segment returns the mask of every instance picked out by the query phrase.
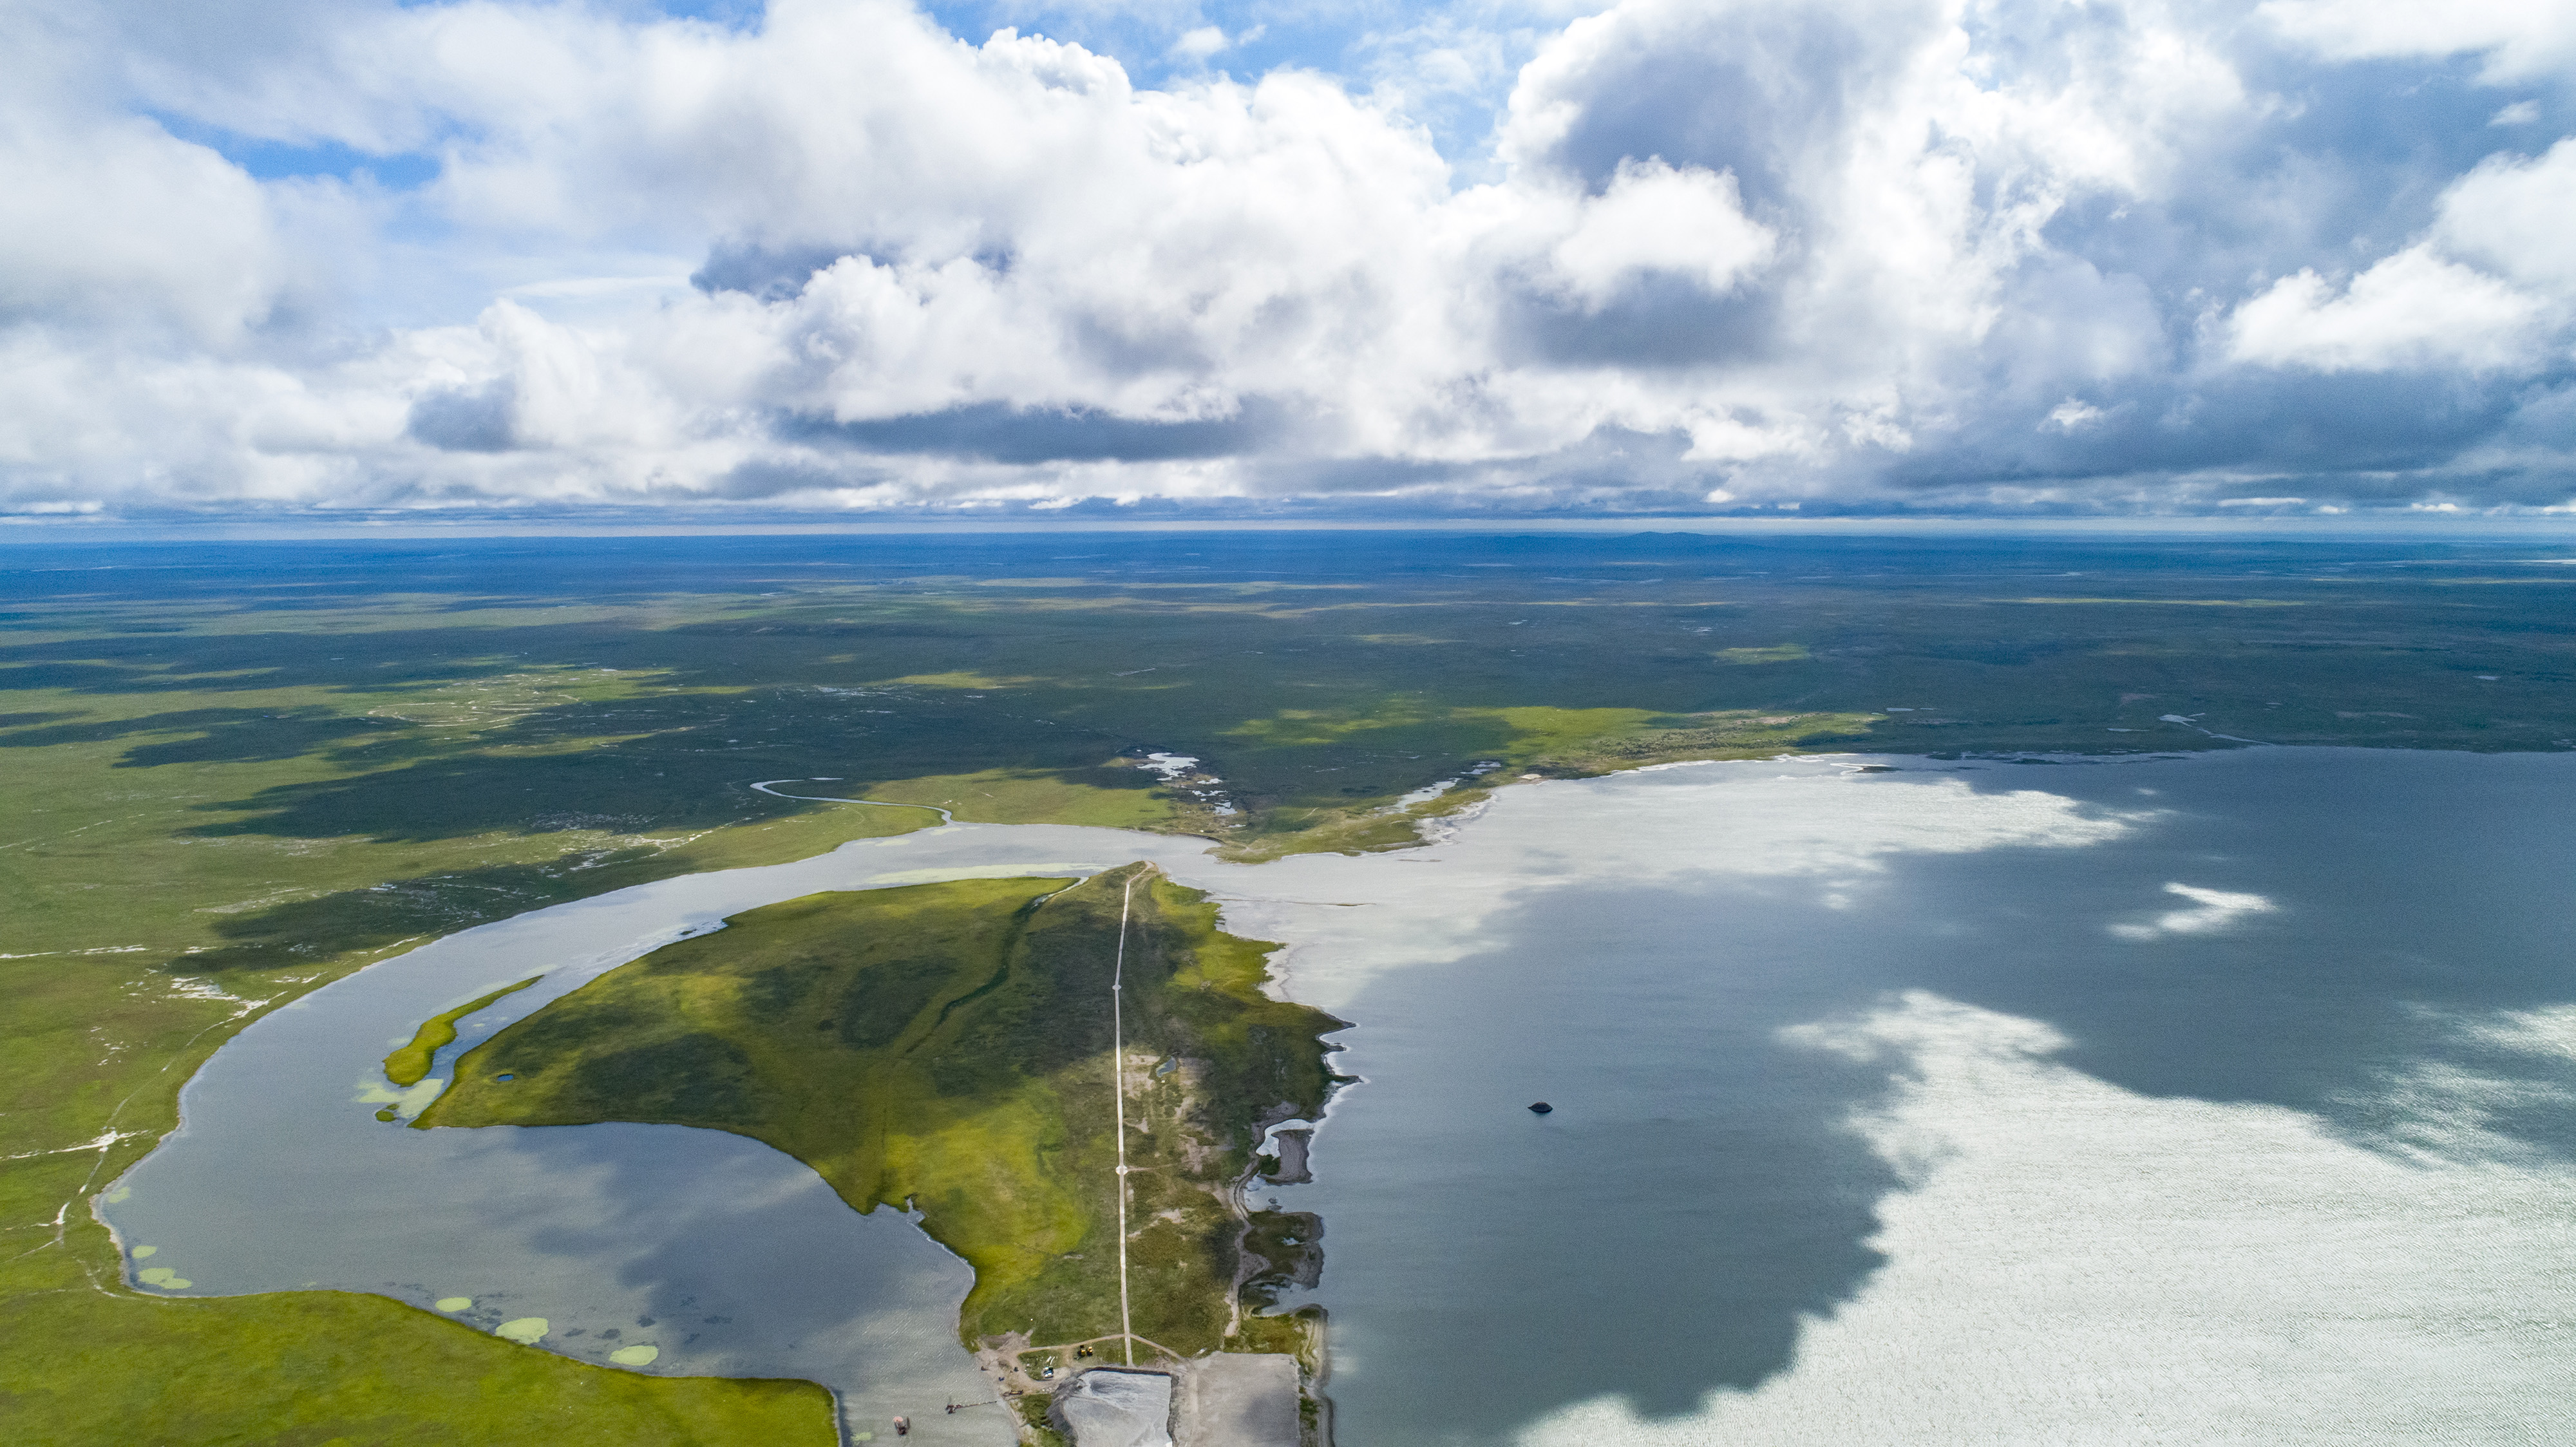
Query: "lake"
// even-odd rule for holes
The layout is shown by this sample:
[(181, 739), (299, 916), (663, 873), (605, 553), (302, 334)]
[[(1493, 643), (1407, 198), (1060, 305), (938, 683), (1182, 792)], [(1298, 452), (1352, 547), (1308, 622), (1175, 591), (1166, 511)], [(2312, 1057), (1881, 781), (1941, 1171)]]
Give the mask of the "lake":
[(453, 1054), (599, 970), (750, 905), (809, 892), (978, 873), (1083, 871), (1143, 857), (1226, 899), (1229, 929), (1287, 943), (1285, 990), (1355, 1023), (1335, 1060), (1353, 1076), (1316, 1138), (1314, 1183), (1255, 1193), (1324, 1216), (1337, 1438), (1347, 1447), (1421, 1443), (2548, 1440), (2575, 1411), (2576, 981), (2559, 915), (2575, 855), (2576, 757), (2268, 748), (2186, 757), (2028, 761), (1841, 758), (1683, 766), (1510, 789), (1428, 849), (1223, 866), (1194, 841), (1093, 830), (959, 826), (859, 844), (798, 864), (667, 881), (473, 930), (369, 969), (251, 1027), (187, 1087), (184, 1129), (126, 1177), (105, 1216), (196, 1293), (334, 1286), (432, 1303), (469, 1295), (476, 1324), (545, 1317), (546, 1347), (596, 1359), (650, 1338), (657, 1370), (809, 1375), (840, 1392), (853, 1433), (905, 1410), (937, 1440), (1006, 1440), (996, 1414), (937, 1414), (982, 1389), (951, 1333), (964, 1270), (893, 1212), (851, 1213), (797, 1163), (745, 1139), (666, 1126), (415, 1132), (379, 1125), (361, 1098), (383, 1052), (422, 1018), (543, 968), (548, 981), (475, 1018)]

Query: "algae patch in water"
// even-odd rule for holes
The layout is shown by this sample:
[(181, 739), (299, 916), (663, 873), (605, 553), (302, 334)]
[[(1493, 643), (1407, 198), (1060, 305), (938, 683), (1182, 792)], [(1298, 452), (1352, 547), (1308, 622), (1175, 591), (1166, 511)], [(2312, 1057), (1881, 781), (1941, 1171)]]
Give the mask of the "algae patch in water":
[(549, 1319), (541, 1317), (526, 1317), (506, 1321), (497, 1327), (494, 1334), (508, 1340), (533, 1346), (547, 1335), (550, 1327)]
[(436, 1052), (457, 1038), (457, 1024), (461, 1019), (493, 1004), (506, 996), (535, 984), (543, 976), (535, 976), (492, 992), (424, 1022), (409, 1043), (385, 1057), (384, 1067), (387, 1080), (398, 1086), (408, 1087), (416, 1084), (426, 1076)]
[(658, 1358), (659, 1350), (656, 1345), (640, 1344), (617, 1349), (609, 1354), (609, 1361), (623, 1366), (640, 1367), (648, 1365)]
[(448, 1313), (455, 1313), (469, 1310), (472, 1306), (472, 1298), (463, 1296), (452, 1296), (438, 1299), (435, 1304), (437, 1310)]

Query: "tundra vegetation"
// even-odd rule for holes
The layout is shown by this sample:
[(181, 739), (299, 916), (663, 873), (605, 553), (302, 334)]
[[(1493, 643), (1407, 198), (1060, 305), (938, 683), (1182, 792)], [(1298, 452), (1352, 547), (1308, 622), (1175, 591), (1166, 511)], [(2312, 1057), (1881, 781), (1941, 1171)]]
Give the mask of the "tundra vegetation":
[[(0, 1436), (13, 1440), (521, 1440), (526, 1422), (622, 1394), (725, 1440), (823, 1441), (829, 1414), (735, 1384), (604, 1374), (376, 1298), (311, 1295), (175, 1302), (132, 1291), (87, 1201), (176, 1123), (176, 1091), (207, 1054), (265, 1011), (416, 942), (517, 912), (678, 873), (792, 859), (929, 821), (926, 812), (770, 798), (753, 781), (826, 777), (805, 792), (945, 805), (967, 820), (1087, 823), (1206, 834), (1235, 855), (1388, 847), (1522, 774), (1576, 775), (1673, 759), (1824, 749), (2002, 755), (2236, 747), (2235, 740), (2491, 750), (2576, 747), (2576, 574), (2546, 547), (2472, 543), (1382, 535), (1288, 534), (862, 539), (445, 540), (418, 544), (41, 545), (0, 548), (0, 905), (1, 1032)], [(611, 1440), (688, 1440), (685, 1432), (586, 1406), (577, 1414)], [(1149, 752), (1194, 757), (1196, 775), (1139, 767)], [(1404, 795), (1494, 765), (1434, 800)]]
[(384, 1058), (383, 1069), (389, 1083), (408, 1088), (425, 1078), (437, 1051), (456, 1041), (458, 1021), (536, 983), (543, 976), (534, 976), (486, 994), (423, 1022), (411, 1040)]
[[(1213, 904), (1140, 864), (1081, 880), (1022, 877), (819, 894), (735, 915), (723, 930), (672, 943), (553, 1001), (460, 1058), (454, 1085), (415, 1122), (419, 1127), (653, 1122), (717, 1128), (757, 1138), (808, 1163), (856, 1209), (910, 1204), (924, 1228), (976, 1270), (959, 1329), (970, 1346), (1018, 1333), (1034, 1344), (1077, 1343), (1119, 1332), (1116, 1074), (1127, 1089), (1131, 1300), (1135, 1334), (1180, 1356), (1242, 1345), (1238, 1277), (1274, 1269), (1241, 1254), (1250, 1221), (1236, 1201), (1265, 1121), (1319, 1113), (1331, 1085), (1322, 1036), (1343, 1022), (1263, 993), (1268, 946), (1222, 933)], [(1111, 984), (1124, 912), (1124, 1067), (1113, 1061)]]

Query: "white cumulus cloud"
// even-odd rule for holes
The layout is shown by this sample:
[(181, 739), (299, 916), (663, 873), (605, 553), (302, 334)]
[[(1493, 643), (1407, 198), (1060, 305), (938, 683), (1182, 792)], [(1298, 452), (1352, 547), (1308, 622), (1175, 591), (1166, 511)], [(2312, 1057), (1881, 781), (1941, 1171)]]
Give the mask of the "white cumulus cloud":
[(2438, 7), (2409, 3), (2404, 0), (2266, 0), (2257, 12), (2284, 33), (2336, 57), (2363, 58), (2484, 54), (2491, 74), (2510, 80), (2531, 76), (2576, 60), (2576, 9), (2552, 0), (2458, 0)]
[[(1202, 15), (1154, 44), (1178, 68), (1151, 87), (1103, 52), (1033, 31), (961, 38), (895, 0), (778, 0), (733, 27), (626, 6), (217, 0), (179, 12), (70, 0), (9, 11), (28, 41), (0, 59), (0, 369), (0, 510), (194, 511), (623, 506), (1004, 509), (1157, 498), (1213, 509), (2115, 508), (2205, 497), (2196, 474), (2259, 471), (2319, 499), (2561, 501), (2572, 442), (2556, 434), (2571, 315), (2563, 235), (2576, 142), (2428, 170), (2418, 148), (2296, 129), (2315, 91), (2356, 84), (2350, 57), (2437, 56), (2387, 13), (2293, 6), (2251, 29), (2160, 0), (2118, 0), (2075, 15), (1988, 0), (1869, 0), (1852, 6), (1625, 0), (1579, 18), (1414, 8), (1360, 81), (1312, 64), (1248, 68), (1261, 29)], [(2369, 111), (2370, 124), (2500, 139), (2494, 95), (2456, 113)], [(2483, 19), (2450, 49), (2521, 55), (2554, 31)], [(1436, 146), (1416, 101), (1459, 135), (1458, 105), (1493, 101), (1474, 153)], [(2374, 377), (2437, 372), (2450, 390), (2384, 395)], [(2331, 421), (2355, 407), (2379, 420), (2368, 439)], [(2487, 433), (2456, 436), (2464, 388)]]
[(2429, 248), (2417, 245), (2377, 263), (2339, 290), (2310, 268), (2284, 278), (2238, 308), (2231, 319), (2234, 356), (2263, 364), (2308, 366), (2321, 371), (2376, 370), (2449, 364), (2482, 369), (2508, 368), (2524, 360), (2533, 345), (2543, 303), (2491, 275), (2438, 256)]
[(1651, 157), (1647, 162), (1622, 159), (1606, 190), (1579, 203), (1576, 226), (1549, 253), (1556, 272), (1588, 309), (1598, 311), (1627, 284), (1657, 271), (1687, 280), (1712, 294), (1723, 295), (1773, 254), (1776, 236), (1744, 214), (1732, 175), (1695, 169), (1677, 169)]

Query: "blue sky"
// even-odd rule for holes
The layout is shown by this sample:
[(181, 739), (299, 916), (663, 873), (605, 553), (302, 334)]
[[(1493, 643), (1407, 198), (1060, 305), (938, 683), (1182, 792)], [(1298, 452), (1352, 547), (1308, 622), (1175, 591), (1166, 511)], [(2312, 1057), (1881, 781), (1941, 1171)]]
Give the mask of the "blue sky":
[(2576, 506), (2576, 3), (2409, 6), (2370, 0), (1912, 0), (1278, 5), (801, 0), (694, 5), (212, 0), (193, 7), (13, 3), (0, 84), (0, 366), (0, 516), (147, 519), (370, 516), (1341, 517), (1760, 516), (2551, 518)]

